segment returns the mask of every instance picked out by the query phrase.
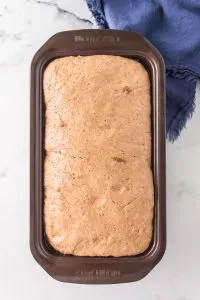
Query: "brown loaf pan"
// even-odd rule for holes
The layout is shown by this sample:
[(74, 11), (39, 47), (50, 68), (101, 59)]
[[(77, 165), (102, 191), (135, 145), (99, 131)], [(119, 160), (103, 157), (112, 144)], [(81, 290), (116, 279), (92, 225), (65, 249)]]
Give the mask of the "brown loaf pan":
[[(166, 245), (166, 222), (165, 191), (166, 180), (165, 179), (165, 97), (164, 66), (162, 58), (156, 49), (143, 37), (137, 33), (113, 30), (79, 30), (58, 33), (48, 40), (36, 54), (32, 62), (31, 73), (31, 176), (30, 199), (30, 245), (32, 253), (37, 262), (55, 279), (65, 282), (95, 284), (122, 283), (127, 282), (136, 281), (148, 274), (161, 259), (164, 253)], [(152, 116), (152, 165), (155, 195), (154, 224), (154, 230), (151, 244), (147, 251), (137, 256), (117, 257), (78, 257), (71, 255), (64, 255), (53, 249), (48, 243), (44, 228), (43, 215), (44, 196), (43, 181), (43, 166), (45, 154), (44, 143), (45, 112), (43, 94), (43, 76), (44, 70), (48, 63), (58, 57), (82, 55), (94, 55), (96, 54), (106, 54), (131, 57), (140, 61), (145, 67), (149, 73), (151, 82)]]

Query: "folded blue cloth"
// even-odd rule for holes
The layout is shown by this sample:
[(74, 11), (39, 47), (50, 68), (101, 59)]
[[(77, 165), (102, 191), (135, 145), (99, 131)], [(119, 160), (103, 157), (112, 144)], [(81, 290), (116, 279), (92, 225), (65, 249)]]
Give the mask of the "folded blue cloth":
[(167, 135), (169, 140), (173, 141), (179, 136), (182, 129), (185, 126), (187, 119), (191, 118), (193, 112), (195, 108), (195, 91), (197, 79), (200, 78), (200, 0), (107, 0), (86, 0), (89, 8), (94, 16), (99, 27), (106, 28), (134, 31), (141, 33), (155, 45), (162, 55), (165, 61), (166, 69), (167, 121)]

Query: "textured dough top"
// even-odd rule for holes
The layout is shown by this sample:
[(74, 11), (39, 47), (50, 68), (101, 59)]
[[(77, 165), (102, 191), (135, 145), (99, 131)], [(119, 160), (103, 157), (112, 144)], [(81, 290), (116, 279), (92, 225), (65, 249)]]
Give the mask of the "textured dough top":
[(63, 253), (81, 256), (118, 256), (135, 255), (143, 252), (147, 249), (152, 238), (152, 226), (154, 199), (153, 184), (151, 167), (151, 118), (150, 85), (148, 74), (143, 65), (136, 61), (118, 56), (100, 55), (95, 56), (67, 57), (56, 59), (47, 66), (44, 75), (44, 95), (46, 107), (45, 143), (46, 155), (44, 170), (45, 202), (44, 214), (46, 234), (50, 243), (54, 248)]

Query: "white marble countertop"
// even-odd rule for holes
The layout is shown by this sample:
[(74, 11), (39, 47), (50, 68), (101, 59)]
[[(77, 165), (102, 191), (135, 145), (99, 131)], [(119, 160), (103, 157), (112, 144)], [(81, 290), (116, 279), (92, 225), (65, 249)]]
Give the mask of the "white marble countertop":
[(200, 300), (200, 231), (200, 171), (200, 89), (197, 93), (197, 108), (193, 118), (188, 124), (181, 137), (176, 143), (167, 145), (167, 218), (168, 242), (166, 254), (163, 259), (147, 277), (139, 282), (126, 284), (94, 286), (66, 284), (55, 281), (38, 265), (32, 257), (29, 248), (29, 117), (30, 103), (29, 99), (30, 63), (35, 52), (50, 36), (59, 31), (92, 27), (91, 16), (83, 0), (0, 0), (0, 7), (0, 135), (1, 139), (0, 156), (0, 202), (1, 206), (0, 215), (1, 242), (0, 251), (0, 300), (41, 300), (84, 299), (147, 300)]

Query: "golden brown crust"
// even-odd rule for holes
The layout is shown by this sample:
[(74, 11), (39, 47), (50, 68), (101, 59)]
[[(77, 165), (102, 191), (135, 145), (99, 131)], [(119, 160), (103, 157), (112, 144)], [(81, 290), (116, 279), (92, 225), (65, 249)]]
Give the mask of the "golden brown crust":
[(152, 237), (152, 225), (154, 198), (152, 172), (150, 167), (151, 161), (150, 83), (147, 72), (139, 62), (117, 56), (98, 55), (85, 57), (67, 57), (54, 60), (47, 66), (44, 76), (44, 91), (46, 107), (46, 126), (45, 141), (46, 155), (44, 172), (45, 198), (45, 207), (44, 214), (46, 231), (50, 244), (62, 253), (83, 256), (119, 256), (134, 255), (144, 252), (148, 247)]

